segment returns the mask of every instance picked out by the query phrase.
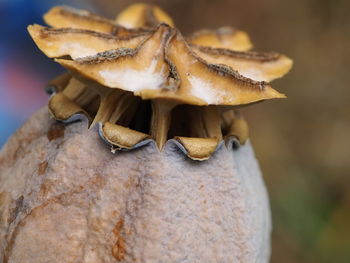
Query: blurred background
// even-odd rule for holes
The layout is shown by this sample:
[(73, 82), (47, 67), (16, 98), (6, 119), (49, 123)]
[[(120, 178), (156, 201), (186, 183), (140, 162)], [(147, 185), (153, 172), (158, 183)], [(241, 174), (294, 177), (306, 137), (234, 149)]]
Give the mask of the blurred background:
[[(257, 50), (266, 51), (276, 51), (286, 54), (294, 60), (293, 70), (284, 78), (273, 83), (273, 87), (288, 95), (288, 100), (270, 101), (242, 110), (249, 122), (252, 141), (262, 168), (271, 199), (274, 227), (272, 245), (272, 262), (292, 263), (297, 262), (350, 262), (350, 76), (350, 18), (348, 12), (350, 8), (350, 0), (248, 0), (159, 0), (146, 2), (159, 5), (171, 15), (182, 32), (188, 34), (195, 30), (203, 28), (215, 28), (225, 25), (230, 25), (248, 32)], [(26, 30), (26, 25), (36, 23), (43, 24), (41, 17), (51, 6), (65, 4), (89, 10), (112, 18), (123, 8), (136, 1), (115, 0), (63, 1), (21, 0), (0, 0), (0, 29), (1, 33), (0, 52), (0, 147), (4, 144), (10, 135), (35, 111), (46, 104), (48, 97), (43, 90), (45, 83), (64, 70), (48, 59), (35, 47)]]

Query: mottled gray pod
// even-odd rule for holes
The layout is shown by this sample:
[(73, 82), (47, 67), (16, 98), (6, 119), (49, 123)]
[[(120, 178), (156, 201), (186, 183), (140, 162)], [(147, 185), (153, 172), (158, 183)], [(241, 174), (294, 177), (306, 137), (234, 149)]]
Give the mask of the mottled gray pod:
[(223, 144), (209, 160), (201, 162), (190, 160), (171, 139), (167, 142), (162, 152), (152, 143), (135, 150), (113, 154), (98, 136), (96, 130), (88, 129), (85, 121), (64, 125), (50, 119), (45, 107), (28, 120), (20, 130), (16, 132), (2, 150), (0, 156), (0, 263), (114, 263), (118, 262), (167, 263), (197, 263), (268, 262), (270, 253), (270, 238), (271, 224), (268, 197), (257, 162), (249, 142), (237, 150), (229, 149)]

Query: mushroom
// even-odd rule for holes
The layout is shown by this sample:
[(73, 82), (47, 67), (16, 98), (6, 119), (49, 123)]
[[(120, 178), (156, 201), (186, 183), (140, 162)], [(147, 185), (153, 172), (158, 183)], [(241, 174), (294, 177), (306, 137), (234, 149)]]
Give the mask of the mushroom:
[(270, 216), (268, 199), (260, 171), (248, 138), (248, 126), (238, 108), (270, 99), (286, 97), (272, 88), (269, 81), (283, 76), (291, 67), (292, 61), (284, 55), (249, 51), (252, 45), (246, 33), (230, 28), (200, 31), (187, 38), (183, 37), (169, 16), (158, 7), (138, 3), (121, 12), (114, 22), (88, 12), (64, 7), (54, 7), (43, 17), (50, 27), (35, 25), (27, 27), (38, 48), (69, 71), (48, 83), (47, 90), (51, 95), (47, 106), (36, 114), (5, 144), (0, 156), (0, 262), (185, 262), (269, 262)]

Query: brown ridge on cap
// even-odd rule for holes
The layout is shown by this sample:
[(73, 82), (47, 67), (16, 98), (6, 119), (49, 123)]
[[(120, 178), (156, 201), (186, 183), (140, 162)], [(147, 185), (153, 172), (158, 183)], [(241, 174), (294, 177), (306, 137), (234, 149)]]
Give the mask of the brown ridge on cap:
[(145, 27), (145, 25), (135, 28), (126, 28), (118, 24), (112, 20), (106, 19), (88, 11), (84, 10), (77, 9), (65, 6), (57, 6), (50, 9), (44, 16), (44, 21), (50, 26), (58, 28), (72, 28), (81, 29), (92, 30), (97, 32), (110, 34), (118, 36), (126, 36), (130, 34), (135, 34), (144, 32), (148, 32), (152, 29)]
[(74, 61), (79, 64), (90, 64), (90, 65), (102, 63), (107, 61), (111, 61), (112, 62), (122, 57), (126, 57), (128, 56), (132, 57), (137, 53), (137, 49), (133, 48), (118, 48), (120, 49), (116, 49), (100, 52), (94, 55), (85, 57), (79, 58), (75, 60)]
[(131, 85), (119, 82), (119, 78), (115, 78), (115, 74), (111, 74), (113, 77), (113, 81), (104, 76), (100, 71), (108, 70), (111, 72), (116, 72), (121, 74), (128, 70), (134, 74), (135, 74), (149, 70), (153, 71), (146, 74), (146, 76), (156, 74), (161, 82), (159, 85), (163, 86), (163, 82), (167, 81), (165, 76), (163, 80), (160, 75), (168, 76), (168, 69), (164, 60), (163, 51), (166, 40), (169, 36), (170, 29), (167, 25), (161, 24), (158, 28), (149, 38), (144, 41), (135, 49), (120, 49), (99, 53), (97, 55), (73, 61), (58, 59), (56, 61), (76, 74), (80, 75), (89, 80), (93, 80), (105, 86), (112, 88), (117, 88), (129, 91), (133, 91)]
[(238, 51), (246, 51), (252, 48), (252, 44), (247, 33), (239, 30), (237, 30), (231, 27), (223, 27), (213, 30), (207, 29), (203, 29), (195, 32), (187, 38), (188, 42), (192, 44), (211, 47), (218, 48), (223, 48), (230, 49)]
[(93, 19), (94, 21), (98, 21), (104, 23), (113, 23), (112, 20), (105, 18), (86, 10), (77, 9), (72, 7), (66, 6), (60, 6), (62, 7), (57, 6), (57, 7), (52, 8), (52, 11), (57, 10), (58, 12), (64, 16), (66, 16), (64, 15), (76, 17), (83, 18), (81, 17), (85, 18), (89, 20)]
[(292, 65), (292, 60), (285, 56), (274, 52), (266, 53), (248, 51), (246, 52), (239, 52), (231, 50), (191, 45), (193, 51), (200, 57), (209, 63), (222, 64), (226, 65), (237, 71), (242, 75), (260, 81), (270, 81), (283, 76), (289, 71)]
[(50, 9), (44, 16), (44, 21), (49, 25), (53, 27), (64, 28), (68, 27), (72, 28), (76, 28), (93, 30), (98, 32), (109, 33), (115, 31), (115, 27), (118, 27), (114, 22), (108, 19), (99, 16), (87, 11), (64, 6), (57, 6)]
[(253, 60), (261, 62), (269, 62), (277, 60), (280, 58), (281, 54), (274, 52), (268, 52), (246, 51), (238, 51), (230, 49), (224, 48), (218, 48), (203, 46), (192, 44), (190, 44), (191, 48), (195, 50), (219, 56), (223, 55), (235, 58), (245, 59), (249, 60)]
[(110, 40), (110, 39), (115, 40), (128, 40), (138, 36), (147, 35), (151, 34), (153, 30), (149, 30), (141, 31), (130, 32), (130, 34), (126, 35), (121, 35), (121, 36), (100, 32), (98, 32), (86, 29), (70, 28), (52, 28), (38, 25), (33, 25), (28, 27), (38, 27), (39, 30), (40, 28), (40, 34), (44, 35), (41, 37), (46, 37), (49, 35), (60, 35), (66, 33), (91, 35), (96, 37), (105, 39)]
[(87, 30), (64, 28), (56, 29), (58, 28), (49, 28), (36, 25), (28, 26), (28, 30), (31, 36), (37, 45), (47, 56), (52, 58), (61, 57), (68, 55), (74, 59), (76, 58), (90, 56), (102, 51), (121, 48), (135, 48), (146, 38), (152, 33), (150, 32), (145, 32), (137, 34), (132, 34), (120, 37), (98, 32)]
[[(237, 105), (251, 103), (259, 100), (285, 97), (271, 88), (268, 83), (260, 81), (255, 81), (245, 77), (225, 65), (209, 64), (204, 60), (197, 56), (190, 48), (184, 40), (181, 34), (178, 31), (171, 40), (168, 48), (166, 51), (166, 56), (176, 67), (181, 83), (178, 92), (179, 95), (193, 98), (193, 104), (198, 105), (206, 105), (210, 104), (217, 105)], [(212, 101), (205, 101), (205, 96), (204, 92), (208, 92), (211, 96)], [(193, 92), (198, 92), (194, 97)], [(200, 104), (198, 98), (203, 101)], [(188, 63), (183, 63), (185, 61)]]

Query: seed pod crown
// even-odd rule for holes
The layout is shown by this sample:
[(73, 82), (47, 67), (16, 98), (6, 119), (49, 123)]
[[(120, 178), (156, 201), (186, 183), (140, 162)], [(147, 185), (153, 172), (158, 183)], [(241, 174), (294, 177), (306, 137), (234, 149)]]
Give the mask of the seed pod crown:
[(269, 86), (269, 82), (282, 76), (290, 70), (293, 61), (283, 55), (272, 52), (268, 53), (249, 51), (252, 45), (246, 33), (227, 27), (216, 30), (201, 30), (186, 39), (174, 25), (172, 19), (158, 7), (138, 3), (122, 11), (114, 21), (100, 17), (88, 12), (65, 7), (54, 7), (43, 17), (50, 27), (34, 25), (28, 27), (30, 34), (37, 45), (45, 54), (66, 68), (69, 72), (52, 81), (49, 86), (55, 91), (49, 102), (49, 110), (55, 119), (66, 122), (77, 120), (82, 116), (88, 117), (91, 128), (97, 124), (102, 139), (112, 146), (112, 150), (128, 150), (140, 147), (154, 140), (161, 150), (168, 139), (174, 139), (181, 150), (191, 158), (197, 160), (206, 160), (219, 147), (225, 139), (234, 138), (242, 145), (248, 137), (248, 127), (236, 108), (265, 100), (286, 97)]

